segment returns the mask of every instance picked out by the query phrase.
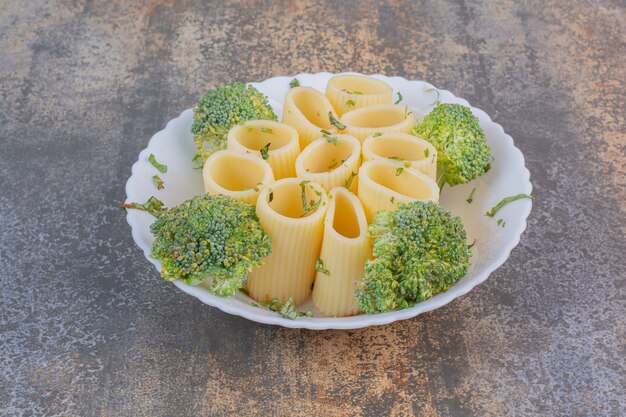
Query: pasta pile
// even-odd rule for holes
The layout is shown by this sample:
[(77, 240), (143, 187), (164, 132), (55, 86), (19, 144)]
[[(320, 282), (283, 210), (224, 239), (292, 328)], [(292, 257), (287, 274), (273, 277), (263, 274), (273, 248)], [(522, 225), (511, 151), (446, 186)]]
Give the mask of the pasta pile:
[(296, 306), (311, 298), (318, 309), (327, 316), (347, 316), (360, 313), (354, 293), (364, 274), (365, 261), (372, 257), (368, 226), (377, 210), (394, 210), (398, 204), (413, 201), (438, 201), (439, 189), (435, 181), (437, 152), (430, 143), (409, 134), (416, 124), (416, 118), (406, 106), (393, 103), (393, 88), (378, 79), (354, 75), (339, 75), (331, 78), (324, 93), (310, 87), (292, 87), (285, 96), (282, 122), (267, 120), (253, 120), (234, 127), (227, 133), (227, 150), (217, 151), (205, 161), (203, 172), (205, 191), (211, 194), (223, 194), (247, 203), (256, 204), (256, 212), (262, 227), (272, 237), (272, 252), (261, 266), (249, 272), (246, 289), (253, 299), (265, 303), (275, 298), (283, 302), (291, 298)]

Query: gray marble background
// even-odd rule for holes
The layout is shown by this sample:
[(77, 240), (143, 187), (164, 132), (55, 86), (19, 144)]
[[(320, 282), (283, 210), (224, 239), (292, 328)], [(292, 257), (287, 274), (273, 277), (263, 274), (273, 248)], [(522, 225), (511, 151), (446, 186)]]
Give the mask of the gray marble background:
[[(183, 416), (202, 415), (375, 416), (617, 416), (626, 414), (626, 288), (625, 155), (626, 6), (620, 1), (352, 1), (243, 1), (0, 1), (0, 416)], [(351, 331), (297, 331), (255, 324), (204, 305), (162, 281), (134, 244), (120, 208), (131, 165), (152, 134), (193, 103), (209, 87), (240, 80), (251, 81), (300, 72), (347, 70), (423, 79), (451, 91), (487, 112), (511, 134), (526, 157), (536, 198), (526, 233), (506, 264), (471, 293), (434, 312), (388, 326)]]

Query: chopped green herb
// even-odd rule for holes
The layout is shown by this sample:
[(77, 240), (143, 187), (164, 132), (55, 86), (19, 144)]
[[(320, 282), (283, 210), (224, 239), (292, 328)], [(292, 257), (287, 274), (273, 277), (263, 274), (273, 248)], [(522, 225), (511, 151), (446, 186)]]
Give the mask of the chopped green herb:
[(411, 168), (412, 166), (412, 162), (410, 161), (406, 161), (406, 159), (403, 163), (403, 166), (406, 168)]
[(345, 188), (350, 189), (352, 183), (354, 179), (358, 174), (352, 171), (350, 175), (347, 179), (345, 183)]
[(474, 240), (469, 246), (468, 244), (468, 249), (470, 249), (475, 245), (476, 241), (476, 239), (474, 239)]
[(249, 126), (246, 126), (246, 129), (248, 133), (253, 132), (254, 128), (253, 130), (253, 127)]
[(390, 197), (390, 202), (393, 204), (395, 201), (395, 197), (393, 196)]
[(517, 195), (504, 198), (495, 206), (489, 211), (485, 213), (485, 215), (490, 217), (494, 217), (495, 215), (501, 208), (509, 203), (517, 200), (526, 198), (530, 199), (534, 199), (534, 197), (526, 194), (517, 194)]
[(158, 218), (163, 212), (167, 211), (163, 204), (160, 200), (155, 197), (150, 197), (147, 202), (143, 204), (135, 203), (126, 203), (121, 206), (121, 208), (126, 209), (135, 209), (145, 211)]
[(404, 117), (405, 120), (407, 118), (409, 113), (408, 110), (408, 106), (405, 106)]
[(260, 190), (259, 187), (260, 186), (264, 185), (262, 184), (264, 183), (260, 182), (258, 184), (251, 188), (256, 192), (258, 192)]
[(252, 301), (251, 306), (260, 308), (262, 307), (258, 304), (253, 302)]
[(325, 129), (322, 129), (321, 132), (323, 135), (327, 135), (327, 136), (332, 134), (333, 133)]
[(347, 105), (345, 106), (351, 106), (351, 107), (355, 106), (355, 102), (354, 101), (350, 99), (351, 100), (347, 100), (345, 104)]
[(331, 143), (335, 145), (338, 145), (338, 142), (337, 137), (327, 136), (326, 135), (322, 137), (324, 137), (328, 143)]
[(282, 317), (294, 320), (298, 317), (302, 316), (313, 317), (312, 311), (302, 312), (295, 306), (291, 297), (286, 300), (283, 304), (278, 298), (274, 298), (268, 303), (267, 307), (271, 310), (281, 315)]
[(388, 157), (388, 159), (393, 160), (400, 162), (404, 162), (404, 159), (401, 158), (396, 156), (390, 156), (392, 157)]
[(332, 113), (333, 112), (329, 111), (328, 115), (330, 123), (336, 127), (340, 130), (345, 130), (346, 128), (347, 127), (338, 120), (335, 117)]
[(154, 154), (150, 154), (149, 158), (149, 162), (158, 170), (162, 173), (166, 173), (168, 169), (166, 165), (158, 163)]
[(372, 135), (373, 137), (377, 137), (382, 136), (383, 133), (381, 132), (377, 132)]
[(164, 183), (158, 175), (154, 175), (152, 178), (158, 190), (159, 189), (163, 189), (164, 187)]
[(500, 217), (497, 221), (497, 225), (503, 227), (505, 226), (506, 222), (501, 218)]
[(300, 83), (297, 78), (294, 78), (289, 84), (290, 88), (300, 87)]
[(316, 210), (320, 205), (322, 201), (322, 193), (312, 188), (316, 194), (319, 198), (317, 201), (311, 200), (309, 204), (307, 204), (306, 197), (306, 192), (305, 185), (311, 181), (306, 180), (300, 183), (301, 191), (301, 197), (303, 208), (303, 212), (301, 217), (303, 217), (310, 212)]
[(402, 94), (398, 91), (397, 94), (398, 98), (396, 102), (393, 104), (397, 104), (396, 105), (400, 103), (401, 102), (403, 98)]
[(470, 193), (466, 201), (470, 204), (473, 202), (473, 197), (476, 190), (476, 187), (474, 187)]
[(402, 173), (404, 169), (403, 167), (400, 167), (396, 169), (396, 174), (394, 175), (399, 176), (402, 174)]
[(429, 155), (429, 149), (427, 148), (425, 148), (424, 153), (425, 158), (427, 158)]
[(193, 166), (194, 169), (203, 169), (204, 163), (204, 162), (201, 155), (200, 154), (196, 154), (193, 158), (192, 161), (194, 165)]
[(273, 129), (264, 127), (262, 127), (261, 130), (262, 133), (271, 133), (269, 134), (273, 133)]
[(330, 276), (330, 273), (324, 266), (323, 260), (320, 258), (318, 258), (315, 264), (315, 267), (316, 271), (317, 271), (324, 274), (328, 276)]
[(363, 93), (359, 91), (353, 91), (352, 94), (358, 95), (362, 95)]
[(267, 160), (269, 157), (269, 148), (271, 144), (272, 143), (267, 143), (267, 144), (263, 146), (260, 150), (260, 154), (261, 154), (263, 160)]

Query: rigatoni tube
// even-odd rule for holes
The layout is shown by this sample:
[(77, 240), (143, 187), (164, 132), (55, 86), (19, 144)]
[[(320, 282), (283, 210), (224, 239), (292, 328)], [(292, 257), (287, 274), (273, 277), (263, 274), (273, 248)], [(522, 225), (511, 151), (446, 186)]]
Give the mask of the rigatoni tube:
[(359, 177), (358, 196), (363, 205), (368, 222), (372, 220), (375, 213), (380, 210), (395, 210), (398, 204), (414, 201), (431, 201), (437, 203), (439, 198), (439, 188), (434, 180), (422, 173), (412, 169), (406, 169), (402, 163), (387, 159), (374, 159), (363, 164), (359, 171)]
[(340, 120), (342, 124), (346, 126), (345, 132), (357, 138), (362, 142), (369, 136), (379, 133), (397, 132), (398, 133), (408, 133), (415, 127), (416, 119), (412, 112), (405, 106), (389, 104), (388, 104), (360, 108), (343, 114)]
[(272, 237), (272, 252), (265, 260), (264, 265), (251, 271), (247, 281), (247, 289), (251, 297), (260, 302), (268, 302), (275, 297), (284, 302), (290, 297), (297, 306), (311, 296), (311, 287), (316, 273), (315, 264), (319, 256), (323, 232), (323, 224), (328, 202), (328, 197), (322, 186), (316, 183), (294, 178), (286, 178), (278, 181), (261, 191), (257, 202), (256, 211), (262, 227)]
[(329, 113), (338, 118), (331, 104), (326, 96), (314, 88), (308, 87), (296, 87), (290, 89), (285, 96), (282, 122), (294, 127), (298, 131), (301, 150), (311, 142), (321, 136), (321, 130), (326, 130), (334, 133), (337, 129), (330, 121)]
[(228, 132), (227, 139), (228, 149), (237, 150), (248, 152), (267, 160), (272, 169), (275, 179), (295, 177), (295, 160), (300, 152), (298, 133), (293, 127), (284, 123), (268, 120), (251, 120), (242, 125), (236, 125)]
[(329, 192), (336, 187), (347, 187), (356, 193), (357, 187), (357, 180), (356, 176), (360, 163), (361, 146), (359, 141), (352, 136), (335, 134), (317, 139), (308, 145), (296, 159), (296, 174), (298, 178), (314, 181), (322, 185)]
[(255, 204), (260, 190), (264, 187), (274, 182), (274, 177), (271, 168), (267, 162), (254, 155), (232, 150), (222, 150), (212, 154), (204, 163), (203, 174), (204, 187), (206, 192), (212, 194), (223, 194), (249, 204)]
[(357, 301), (355, 297), (355, 290), (363, 278), (366, 259), (371, 259), (371, 248), (368, 234), (366, 217), (360, 201), (356, 196), (344, 188), (334, 188), (330, 194), (329, 204), (324, 223), (324, 235), (322, 245), (312, 297), (315, 306), (327, 316), (347, 316), (357, 314), (359, 310)]
[(364, 162), (374, 159), (380, 158), (385, 159), (393, 159), (404, 162), (408, 166), (421, 172), (436, 180), (437, 162), (437, 152), (435, 147), (427, 141), (406, 133), (384, 133), (386, 134), (372, 135), (365, 139), (362, 146), (362, 154)]
[(326, 91), (326, 95), (338, 114), (340, 116), (346, 112), (360, 108), (375, 105), (392, 103), (393, 90), (389, 85), (382, 81), (375, 78), (358, 75), (337, 75), (330, 78), (327, 84)]

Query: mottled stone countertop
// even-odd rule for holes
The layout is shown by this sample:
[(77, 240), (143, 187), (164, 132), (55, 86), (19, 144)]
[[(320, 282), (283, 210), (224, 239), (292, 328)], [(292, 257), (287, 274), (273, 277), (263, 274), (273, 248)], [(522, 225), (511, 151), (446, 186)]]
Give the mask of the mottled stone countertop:
[[(211, 1), (0, 1), (0, 416), (190, 416), (195, 415), (354, 416), (626, 416), (626, 83), (626, 7), (622, 1), (393, 1)], [(439, 310), (387, 326), (350, 331), (301, 331), (256, 324), (205, 305), (162, 281), (133, 242), (120, 205), (131, 166), (152, 135), (194, 102), (209, 87), (240, 80), (259, 81), (275, 75), (348, 70), (423, 79), (457, 94), (485, 111), (508, 132), (525, 155), (536, 198), (527, 229), (510, 259), (481, 286)]]

